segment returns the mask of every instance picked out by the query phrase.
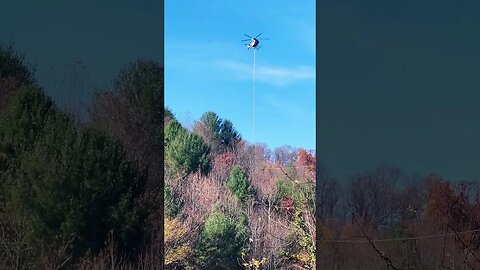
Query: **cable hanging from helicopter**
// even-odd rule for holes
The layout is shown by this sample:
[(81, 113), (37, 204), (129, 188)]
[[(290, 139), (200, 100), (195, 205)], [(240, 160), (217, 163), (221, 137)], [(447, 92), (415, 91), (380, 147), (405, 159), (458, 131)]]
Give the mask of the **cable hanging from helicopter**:
[(246, 39), (242, 40), (243, 42), (248, 41), (250, 41), (250, 43), (246, 44), (248, 50), (252, 48), (253, 50), (253, 96), (252, 121), (253, 139), (252, 143), (254, 146), (255, 142), (255, 110), (256, 96), (255, 83), (256, 85), (255, 79), (256, 81), (255, 75), (256, 59), (256, 55), (255, 51), (260, 49), (262, 47), (258, 44), (260, 44), (260, 40), (268, 40), (268, 38), (259, 39), (260, 35), (263, 35), (260, 32), (257, 36), (253, 37), (249, 35), (245, 34), (244, 35), (250, 39)]
[[(255, 126), (256, 118), (255, 120), (256, 112), (255, 114), (256, 100), (256, 91), (255, 87), (256, 83), (256, 50), (260, 50), (261, 46), (259, 46), (260, 40), (258, 37), (263, 33), (259, 33), (256, 37), (252, 37), (246, 34), (243, 34), (247, 37), (249, 37), (249, 39), (245, 39), (241, 41), (245, 42), (246, 41), (250, 41), (250, 43), (246, 44), (248, 50), (252, 48), (253, 50), (253, 91), (252, 122), (252, 131), (253, 139), (252, 137), (253, 154), (254, 164), (255, 162), (255, 142), (256, 144), (255, 137)], [(253, 182), (254, 174), (254, 173), (251, 173), (251, 179)], [(267, 39), (261, 39), (264, 40), (269, 40)]]
[[(253, 37), (249, 35), (245, 34), (244, 35), (250, 39), (246, 39), (242, 40), (243, 42), (248, 41), (250, 41), (250, 43), (246, 44), (248, 50), (252, 48), (253, 50), (253, 96), (252, 121), (253, 139), (252, 144), (255, 145), (255, 113), (256, 93), (255, 86), (256, 82), (255, 81), (255, 77), (256, 55), (255, 51), (260, 49), (261, 47), (260, 45), (259, 47), (260, 41), (259, 36), (263, 34), (261, 33), (260, 32), (257, 36)], [(263, 40), (269, 40), (267, 39), (260, 39)]]

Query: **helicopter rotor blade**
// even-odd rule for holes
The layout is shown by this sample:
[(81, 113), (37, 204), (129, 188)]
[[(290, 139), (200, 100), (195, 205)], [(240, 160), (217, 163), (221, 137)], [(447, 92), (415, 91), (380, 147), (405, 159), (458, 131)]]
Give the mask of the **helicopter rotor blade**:
[(253, 38), (251, 36), (244, 34), (246, 36), (250, 38)]
[(258, 38), (262, 33), (259, 33), (261, 34), (259, 34), (254, 38)]
[(245, 40), (240, 40), (243, 41), (250, 41), (252, 39), (243, 39)]

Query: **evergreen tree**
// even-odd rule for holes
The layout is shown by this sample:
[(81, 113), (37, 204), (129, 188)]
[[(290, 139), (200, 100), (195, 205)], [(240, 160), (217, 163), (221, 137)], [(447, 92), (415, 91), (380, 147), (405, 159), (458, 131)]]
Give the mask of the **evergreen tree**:
[[(79, 256), (88, 249), (97, 250), (102, 247), (109, 231), (113, 231), (121, 247), (131, 251), (142, 230), (143, 211), (135, 202), (141, 192), (145, 178), (132, 164), (125, 159), (125, 152), (118, 142), (99, 131), (89, 128), (82, 130), (75, 128), (69, 119), (58, 111), (51, 100), (35, 87), (25, 87), (16, 95), (0, 117), (0, 149), (3, 159), (3, 167), (0, 173), (0, 223), (8, 227), (22, 229), (16, 233), (26, 235), (31, 246), (38, 256), (42, 249), (49, 252), (68, 242), (72, 242), (68, 250)], [(16, 225), (11, 222), (21, 222)]]
[(249, 234), (247, 221), (245, 216), (242, 216), (236, 220), (230, 218), (218, 210), (214, 210), (210, 214), (206, 221), (204, 228), (200, 237), (200, 240), (198, 248), (198, 256), (199, 264), (205, 269), (241, 269), (237, 261), (242, 248), (246, 242)]
[(201, 137), (194, 133), (191, 133), (185, 130), (176, 120), (172, 120), (167, 125), (165, 132), (166, 147), (165, 154), (166, 163), (173, 167), (177, 172), (184, 173), (191, 173), (199, 170), (204, 173), (208, 172), (210, 167), (209, 150), (208, 146), (204, 143)]
[(254, 190), (249, 181), (246, 172), (241, 169), (240, 167), (236, 166), (235, 166), (231, 169), (227, 183), (227, 187), (236, 195), (239, 200), (244, 201), (249, 195), (253, 194)]
[(194, 129), (204, 140), (210, 148), (212, 153), (219, 153), (233, 150), (234, 146), (240, 141), (241, 137), (239, 133), (235, 130), (231, 121), (227, 120), (223, 120), (215, 113), (210, 111), (203, 114), (199, 122), (197, 122)]

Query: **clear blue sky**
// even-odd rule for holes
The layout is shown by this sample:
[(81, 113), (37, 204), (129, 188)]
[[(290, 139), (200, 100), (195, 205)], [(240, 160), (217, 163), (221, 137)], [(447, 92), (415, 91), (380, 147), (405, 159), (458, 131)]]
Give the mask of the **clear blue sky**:
[(269, 38), (261, 42), (262, 48), (256, 52), (256, 119), (255, 142), (266, 143), (270, 149), (286, 144), (296, 147), (315, 149), (315, 1), (206, 1), (194, 0), (187, 3), (181, 1), (165, 0), (165, 103), (184, 125), (190, 125), (206, 111), (215, 111), (221, 118), (231, 120), (236, 128), (247, 141), (251, 142), (253, 138), (252, 124), (253, 74), (253, 50), (248, 50), (241, 40), (246, 38), (243, 34), (254, 36), (262, 32), (261, 38)]

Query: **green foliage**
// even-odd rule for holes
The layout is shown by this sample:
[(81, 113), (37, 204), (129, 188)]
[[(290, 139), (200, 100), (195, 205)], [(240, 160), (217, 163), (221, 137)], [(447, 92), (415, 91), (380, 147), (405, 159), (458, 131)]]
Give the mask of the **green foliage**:
[(176, 120), (172, 120), (167, 125), (165, 132), (165, 142), (166, 146), (165, 153), (166, 162), (179, 172), (187, 173), (191, 173), (200, 169), (201, 172), (206, 173), (209, 171), (210, 164), (210, 160), (208, 156), (209, 150), (208, 146), (203, 141), (201, 137), (196, 134), (186, 131)]
[(141, 195), (140, 202), (151, 213), (163, 212), (163, 187), (161, 183), (164, 173), (163, 159), (164, 155), (164, 140), (163, 136), (164, 124), (164, 70), (160, 63), (148, 60), (139, 60), (129, 64), (122, 69), (111, 87), (102, 93), (97, 93), (93, 102), (90, 117), (92, 121), (92, 126), (104, 131), (109, 135), (119, 140), (125, 150), (125, 158), (136, 165), (142, 173), (148, 176), (145, 186), (145, 192)]
[(180, 123), (176, 120), (172, 120), (170, 121), (169, 121), (165, 128), (164, 133), (165, 146), (168, 147), (173, 140), (179, 136), (184, 134), (188, 131), (182, 127)]
[[(46, 123), (62, 118), (62, 117), (57, 111), (52, 101), (47, 97), (37, 88), (32, 86), (28, 87), (24, 87), (17, 92), (0, 116), (0, 214), (6, 203), (7, 176), (15, 172), (22, 157), (33, 150), (35, 142), (44, 135)], [(62, 120), (66, 121), (66, 117)]]
[(165, 215), (169, 218), (174, 218), (180, 211), (183, 205), (178, 195), (173, 192), (168, 184), (165, 184), (164, 191), (164, 209)]
[(201, 123), (214, 135), (214, 139), (218, 139), (218, 136), (220, 132), (221, 126), (222, 121), (221, 120), (216, 113), (210, 111), (203, 114), (200, 120)]
[(134, 205), (134, 198), (138, 196), (143, 179), (129, 163), (125, 161), (123, 151), (118, 143), (94, 130), (88, 129), (77, 133), (63, 121), (49, 122), (46, 126), (47, 133), (36, 145), (35, 149), (21, 160), (15, 173), (10, 175), (8, 188), (10, 211), (15, 215), (21, 215), (27, 222), (31, 238), (36, 244), (51, 243), (58, 237), (65, 239), (74, 236), (74, 252), (82, 252), (89, 248), (96, 250), (102, 247), (107, 233), (112, 229), (121, 247), (126, 248), (132, 247), (135, 239), (141, 231), (141, 210)]
[(240, 269), (237, 260), (240, 254), (242, 248), (246, 242), (249, 234), (247, 221), (245, 216), (243, 214), (238, 220), (234, 220), (228, 217), (219, 211), (213, 211), (211, 213), (206, 221), (205, 226), (201, 235), (198, 250), (198, 259), (203, 269)]
[(298, 259), (303, 262), (306, 269), (314, 269), (315, 265), (316, 256), (315, 251), (315, 244), (312, 240), (311, 236), (312, 234), (307, 227), (304, 220), (302, 216), (302, 211), (296, 211), (295, 216), (294, 225), (299, 232), (299, 239), (298, 244), (301, 248), (304, 254), (303, 256), (297, 256)]
[(87, 249), (97, 250), (103, 246), (105, 237), (112, 229), (122, 248), (131, 248), (141, 232), (143, 212), (134, 202), (142, 188), (145, 179), (125, 158), (125, 153), (119, 143), (100, 132), (89, 128), (79, 131), (73, 126), (66, 116), (59, 113), (51, 101), (37, 89), (29, 87), (18, 92), (13, 101), (0, 117), (0, 151), (7, 167), (0, 175), (0, 222), (5, 223), (9, 220), (21, 220), (25, 225), (20, 233), (26, 234), (30, 244), (38, 250), (42, 247), (52, 250), (58, 247), (59, 241), (72, 240), (71, 250), (76, 254), (80, 254)]
[(316, 251), (315, 244), (312, 239), (312, 232), (310, 232), (306, 224), (301, 211), (296, 211), (293, 223), (293, 227), (295, 228), (295, 233), (290, 236), (297, 240), (291, 242), (291, 251), (284, 250), (281, 252), (282, 256), (286, 258), (301, 264), (304, 269), (315, 269), (316, 263)]
[(308, 183), (297, 183), (293, 181), (289, 180), (278, 180), (276, 183), (276, 191), (275, 200), (277, 204), (282, 200), (286, 198), (290, 198), (293, 200), (296, 207), (307, 207), (313, 209), (315, 202), (315, 185)]
[(163, 125), (163, 112), (164, 108), (163, 104), (164, 94), (164, 72), (159, 63), (149, 60), (139, 60), (130, 64), (121, 71), (115, 82), (115, 87), (122, 97), (124, 97), (130, 105), (136, 109), (142, 117), (144, 125), (149, 127), (150, 133), (154, 138), (152, 138), (157, 144), (161, 144), (161, 137)]
[(33, 75), (29, 66), (25, 63), (24, 56), (15, 51), (12, 46), (7, 46), (0, 44), (0, 79), (5, 79), (10, 77), (14, 78), (19, 82), (23, 84), (28, 85), (34, 83)]
[(169, 108), (165, 108), (164, 111), (164, 119), (171, 120), (175, 119), (175, 117), (171, 110)]
[(5, 46), (0, 43), (0, 112), (4, 110), (11, 100), (22, 86), (34, 86), (35, 82), (30, 67), (25, 63), (23, 55), (18, 54), (13, 48), (12, 46)]
[(7, 162), (7, 155), (4, 153), (0, 152), (0, 173), (6, 171), (8, 167)]
[(51, 119), (55, 117), (60, 117), (51, 99), (44, 95), (39, 89), (32, 87), (25, 87), (18, 92), (14, 97), (11, 103), (5, 110), (0, 117), (0, 152), (3, 152), (9, 158), (18, 156), (27, 151), (31, 151), (36, 140), (43, 134), (45, 125)]
[(232, 122), (228, 120), (224, 120), (221, 125), (220, 138), (221, 142), (219, 143), (223, 146), (224, 150), (230, 149), (229, 150), (233, 149), (234, 145), (241, 140), (241, 136), (240, 135), (235, 129)]
[(213, 112), (205, 112), (202, 116), (199, 122), (202, 130), (200, 133), (206, 142), (215, 153), (224, 152), (229, 150), (231, 151), (237, 142), (239, 142), (241, 138), (239, 133), (235, 130), (231, 121), (227, 120), (223, 120), (219, 118), (217, 114)]
[(249, 180), (248, 179), (247, 173), (237, 166), (234, 166), (230, 171), (229, 177), (227, 181), (227, 186), (237, 197), (240, 201), (244, 201), (249, 195), (253, 194), (254, 190), (254, 189), (250, 184)]
[(240, 213), (236, 218), (235, 222), (236, 234), (236, 239), (241, 243), (240, 247), (242, 252), (246, 252), (247, 248), (245, 247), (244, 243), (246, 243), (249, 237), (250, 233), (250, 232), (248, 224), (248, 220), (247, 216), (243, 213)]

